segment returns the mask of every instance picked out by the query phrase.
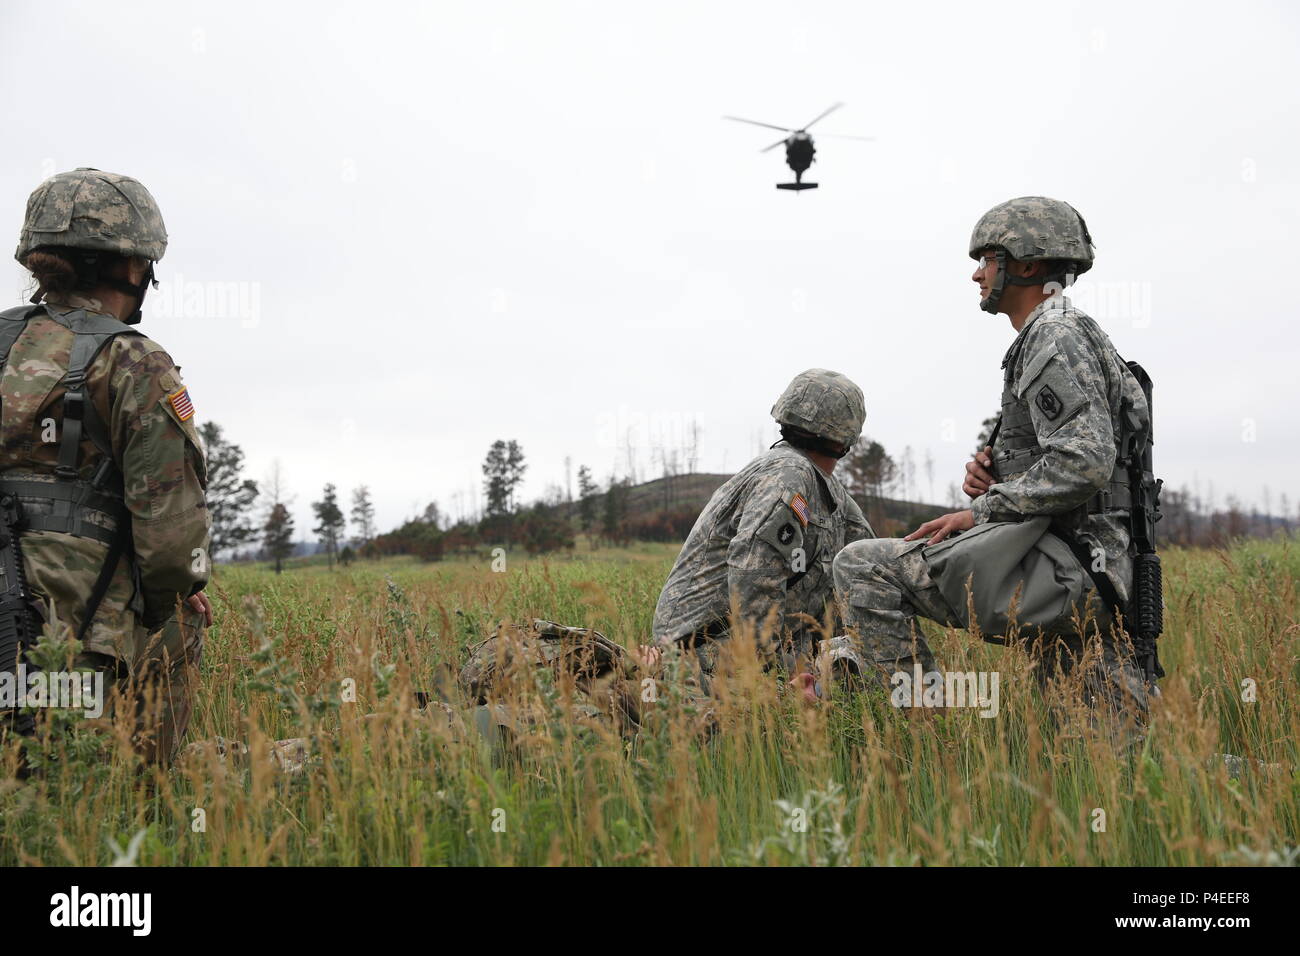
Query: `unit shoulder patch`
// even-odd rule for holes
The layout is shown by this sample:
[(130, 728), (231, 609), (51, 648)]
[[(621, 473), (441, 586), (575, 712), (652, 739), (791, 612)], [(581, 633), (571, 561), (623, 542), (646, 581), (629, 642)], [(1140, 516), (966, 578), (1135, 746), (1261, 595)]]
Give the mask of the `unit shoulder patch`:
[(1060, 400), (1052, 389), (1050, 385), (1044, 385), (1038, 392), (1035, 400), (1042, 413), (1050, 420), (1054, 420), (1060, 415), (1062, 408)]

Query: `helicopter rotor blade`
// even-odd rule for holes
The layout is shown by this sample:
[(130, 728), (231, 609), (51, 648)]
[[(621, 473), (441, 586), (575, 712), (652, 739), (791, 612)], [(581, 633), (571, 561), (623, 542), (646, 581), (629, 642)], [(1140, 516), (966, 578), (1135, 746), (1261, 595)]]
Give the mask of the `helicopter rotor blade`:
[(760, 149), (760, 153), (765, 153), (777, 147), (785, 144), (788, 140), (783, 138), (784, 139), (780, 140), (761, 150)]
[(805, 125), (802, 129), (806, 130), (816, 123), (844, 105), (842, 102), (837, 102), (813, 120)]
[(786, 133), (793, 132), (791, 129), (738, 117), (730, 116), (725, 116), (721, 118), (759, 126), (786, 132)]

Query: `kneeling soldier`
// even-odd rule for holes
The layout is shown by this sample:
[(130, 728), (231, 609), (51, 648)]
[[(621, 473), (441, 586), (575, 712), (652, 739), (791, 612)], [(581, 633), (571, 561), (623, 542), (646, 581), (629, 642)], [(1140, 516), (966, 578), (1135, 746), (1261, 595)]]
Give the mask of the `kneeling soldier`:
[(714, 494), (696, 522), (659, 597), (653, 624), (654, 638), (661, 649), (681, 645), (699, 648), (706, 672), (712, 668), (718, 643), (727, 639), (734, 627), (742, 624), (753, 630), (766, 663), (792, 664), (796, 655), (812, 656), (817, 633), (800, 615), (823, 621), (834, 609), (831, 561), (847, 543), (874, 536), (860, 508), (832, 473), (860, 435), (865, 416), (864, 394), (848, 377), (835, 372), (812, 368), (796, 376), (772, 409), (783, 439), (722, 485)]
[(936, 665), (914, 619), (919, 615), (953, 627), (978, 628), (985, 634), (1007, 634), (1023, 627), (1037, 656), (1039, 680), (1081, 669), (1089, 703), (1101, 702), (1141, 723), (1148, 707), (1148, 681), (1160, 675), (1152, 647), (1145, 676), (1113, 611), (1127, 611), (1136, 554), (1129, 522), (1135, 499), (1130, 470), (1137, 445), (1149, 440), (1149, 407), (1142, 386), (1098, 325), (1060, 294), (1064, 284), (1093, 265), (1092, 241), (1083, 218), (1069, 204), (1041, 197), (1023, 197), (992, 208), (976, 225), (969, 248), (985, 312), (1007, 314), (1017, 335), (1004, 360), (1002, 415), (990, 444), (969, 467), (965, 488), (973, 507), (927, 522), (904, 539), (859, 542), (845, 549), (834, 561), (835, 586), (850, 634), (832, 640), (825, 657), (832, 667), (893, 683), (897, 673), (935, 672)]

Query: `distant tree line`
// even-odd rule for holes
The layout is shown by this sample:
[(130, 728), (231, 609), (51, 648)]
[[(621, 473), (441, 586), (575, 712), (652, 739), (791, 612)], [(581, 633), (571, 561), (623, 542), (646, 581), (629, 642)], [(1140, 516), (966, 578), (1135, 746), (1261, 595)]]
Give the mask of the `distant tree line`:
[[(364, 484), (352, 490), (346, 514), (335, 483), (324, 484), (320, 499), (311, 503), (315, 523), (313, 531), (330, 568), (362, 558), (407, 555), (434, 562), (448, 555), (481, 553), (492, 546), (520, 547), (533, 555), (574, 549), (579, 533), (594, 547), (641, 541), (677, 542), (685, 539), (697, 518), (701, 502), (682, 499), (693, 472), (681, 473), (667, 455), (662, 478), (639, 486), (612, 475), (602, 484), (586, 464), (577, 469), (577, 499), (557, 488), (545, 499), (522, 505), (518, 493), (528, 466), (518, 441), (497, 440), (489, 448), (482, 465), (484, 510), (481, 515), (450, 522), (434, 502), (390, 531), (378, 533), (370, 488)], [(220, 426), (210, 421), (200, 427), (208, 461), (208, 505), (212, 520), (212, 553), (217, 560), (251, 556), (273, 562), (278, 573), (300, 547), (294, 540), (293, 501), (277, 461), (262, 484), (242, 477), (243, 451), (225, 437)], [(934, 500), (932, 458), (927, 452), (921, 466), (927, 483), (921, 486), (914, 451), (908, 446), (896, 460), (877, 440), (862, 436), (835, 472), (881, 536), (903, 533), (943, 510)], [(1245, 507), (1231, 495), (1218, 507), (1212, 484), (1204, 495), (1199, 488), (1164, 489), (1158, 534), (1161, 545), (1224, 547), (1234, 539), (1292, 531), (1300, 521), (1285, 494), (1278, 498), (1280, 515), (1273, 514), (1271, 491), (1264, 488), (1264, 512)], [(966, 506), (966, 499), (955, 482), (947, 486), (947, 510)], [(997, 417), (983, 420), (975, 450), (988, 445)], [(928, 492), (928, 505), (916, 502)]]

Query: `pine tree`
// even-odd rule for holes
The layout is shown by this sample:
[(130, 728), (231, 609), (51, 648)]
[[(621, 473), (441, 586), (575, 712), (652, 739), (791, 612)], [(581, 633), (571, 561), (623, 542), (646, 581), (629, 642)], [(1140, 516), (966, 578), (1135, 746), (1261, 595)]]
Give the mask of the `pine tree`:
[(898, 476), (898, 467), (881, 444), (863, 437), (846, 459), (846, 470), (851, 490), (877, 502), (881, 501), (886, 490), (892, 487)]
[(283, 559), (289, 557), (293, 551), (293, 518), (285, 504), (278, 502), (271, 506), (263, 531), (263, 542), (268, 552), (275, 562), (275, 570), (277, 574), (281, 573)]
[(318, 522), (317, 526), (313, 529), (326, 549), (329, 566), (331, 570), (338, 550), (338, 543), (344, 533), (345, 525), (345, 518), (337, 503), (336, 486), (328, 482), (324, 487), (322, 501), (313, 502), (312, 507)]
[(483, 489), (486, 500), (485, 514), (489, 519), (505, 516), (509, 510), (510, 488), (509, 484), (508, 447), (506, 441), (498, 440), (491, 445), (481, 469), (485, 477)]
[(244, 454), (239, 446), (224, 440), (221, 427), (217, 423), (209, 421), (204, 423), (199, 430), (204, 445), (207, 465), (207, 478), (206, 499), (212, 523), (210, 549), (214, 558), (224, 552), (231, 551), (256, 538), (259, 532), (251, 513), (258, 494), (258, 487), (255, 481), (241, 477)]
[(353, 490), (352, 499), (351, 519), (356, 533), (353, 539), (353, 543), (359, 550), (375, 538), (375, 509), (370, 497), (368, 486), (363, 485)]
[(515, 494), (522, 481), (527, 468), (521, 446), (512, 439), (507, 446), (506, 473), (506, 482), (511, 513), (516, 510)]
[(605, 537), (616, 544), (625, 539), (624, 525), (627, 507), (627, 481), (620, 482), (611, 477), (605, 497), (602, 529)]
[(592, 477), (591, 469), (584, 465), (578, 469), (579, 495), (579, 519), (583, 532), (590, 535), (595, 523), (596, 513), (596, 497), (599, 492), (599, 487)]
[(293, 498), (288, 492), (281, 465), (278, 459), (273, 461), (271, 468), (263, 484), (263, 505), (265, 509), (262, 522), (262, 542), (268, 556), (274, 560), (277, 574), (281, 572), (283, 559), (291, 556), (294, 550), (294, 522), (289, 507)]

